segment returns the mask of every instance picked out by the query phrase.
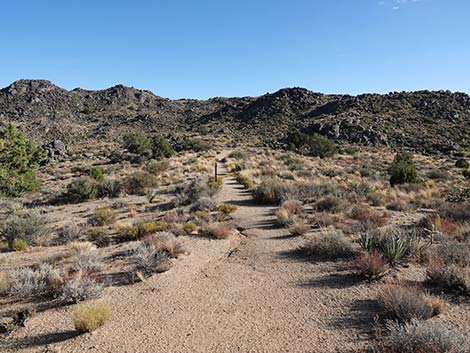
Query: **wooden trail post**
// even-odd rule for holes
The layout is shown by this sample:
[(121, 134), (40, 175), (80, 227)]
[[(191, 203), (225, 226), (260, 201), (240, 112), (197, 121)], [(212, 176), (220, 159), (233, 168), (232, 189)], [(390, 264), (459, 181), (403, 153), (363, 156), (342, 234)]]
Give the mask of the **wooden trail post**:
[(214, 178), (215, 183), (219, 182), (218, 181), (218, 164), (216, 159), (215, 162), (214, 169), (215, 173)]

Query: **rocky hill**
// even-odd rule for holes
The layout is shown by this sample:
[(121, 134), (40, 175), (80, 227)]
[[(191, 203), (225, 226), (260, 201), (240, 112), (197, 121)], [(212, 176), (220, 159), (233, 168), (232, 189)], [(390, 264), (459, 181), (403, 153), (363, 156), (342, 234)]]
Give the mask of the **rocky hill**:
[(320, 94), (301, 88), (288, 88), (258, 97), (171, 100), (157, 96), (152, 92), (119, 85), (103, 90), (94, 91), (81, 89), (65, 90), (45, 80), (20, 80), (0, 90), (0, 123), (15, 122), (27, 133), (41, 141), (59, 138), (68, 141), (98, 137), (113, 139), (124, 130), (139, 128), (151, 132), (175, 133), (186, 131), (195, 131), (214, 134), (221, 133), (252, 140), (259, 139), (269, 142), (281, 141), (291, 129), (320, 133), (338, 141), (408, 148), (430, 153), (468, 150), (470, 137), (470, 96), (462, 93), (453, 93), (446, 91), (379, 94), (368, 94), (357, 96)]

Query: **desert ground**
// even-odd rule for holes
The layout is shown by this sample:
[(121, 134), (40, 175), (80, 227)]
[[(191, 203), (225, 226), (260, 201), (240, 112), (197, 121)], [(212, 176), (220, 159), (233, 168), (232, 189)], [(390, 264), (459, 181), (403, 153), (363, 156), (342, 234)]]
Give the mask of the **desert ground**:
[[(232, 140), (208, 140), (208, 147), (198, 151), (188, 150), (157, 160), (116, 159), (115, 152), (123, 148), (115, 144), (95, 142), (96, 153), (42, 166), (37, 172), (43, 191), (1, 201), (4, 242), (0, 254), (0, 352), (397, 352), (402, 351), (398, 336), (425, 338), (436, 352), (468, 352), (470, 331), (470, 276), (469, 185), (453, 157), (412, 155), (420, 180), (417, 184), (390, 185), (388, 171), (396, 153), (388, 148), (351, 146), (329, 158), (310, 157), (287, 151), (243, 145)], [(101, 170), (105, 180), (121, 181), (125, 190), (102, 197), (96, 196), (65, 201), (67, 186), (75, 180), (93, 180), (92, 168)], [(26, 243), (6, 241), (12, 218), (35, 220), (34, 228), (45, 228), (38, 237)], [(80, 329), (76, 319), (79, 308), (101, 308), (107, 313), (101, 323)], [(153, 182), (136, 181), (135, 173), (142, 173)], [(430, 339), (428, 333), (443, 338), (439, 343)], [(213, 179), (215, 164), (219, 172), (217, 181)]]

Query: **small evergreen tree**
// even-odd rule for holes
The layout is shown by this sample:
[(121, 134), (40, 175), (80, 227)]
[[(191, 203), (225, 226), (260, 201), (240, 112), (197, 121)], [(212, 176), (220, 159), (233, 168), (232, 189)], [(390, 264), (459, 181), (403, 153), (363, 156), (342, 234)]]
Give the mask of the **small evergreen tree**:
[(412, 154), (408, 152), (404, 151), (399, 151), (395, 156), (393, 163), (389, 169), (390, 179), (390, 184), (393, 186), (398, 184), (413, 183), (418, 183), (419, 181), (415, 164), (414, 163)]
[(152, 157), (152, 141), (147, 135), (142, 132), (138, 131), (134, 131), (128, 133), (123, 136), (123, 147), (127, 149), (130, 152), (141, 156), (148, 157)]
[(157, 135), (152, 138), (152, 146), (153, 158), (158, 159), (171, 157), (174, 153), (175, 152), (169, 141), (161, 135)]
[(37, 191), (41, 185), (36, 178), (34, 171), (46, 157), (46, 153), (44, 149), (35, 145), (33, 141), (29, 140), (18, 130), (16, 126), (9, 124), (0, 136), (0, 195), (11, 197), (16, 197), (20, 196), (26, 192)]

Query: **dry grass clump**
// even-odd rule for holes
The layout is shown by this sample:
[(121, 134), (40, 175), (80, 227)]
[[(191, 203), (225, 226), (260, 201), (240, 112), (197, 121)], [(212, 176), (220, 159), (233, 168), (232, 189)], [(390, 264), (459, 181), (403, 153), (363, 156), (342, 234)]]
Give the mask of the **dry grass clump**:
[(340, 198), (335, 196), (327, 196), (323, 198), (314, 203), (313, 207), (316, 211), (321, 212), (328, 212), (335, 213), (340, 211), (341, 209), (342, 203)]
[(298, 217), (302, 212), (303, 210), (301, 202), (297, 200), (288, 200), (283, 202), (279, 208), (276, 211), (277, 222), (279, 225), (284, 227), (291, 226), (295, 223)]
[(130, 194), (135, 195), (143, 196), (147, 194), (150, 189), (157, 186), (157, 181), (154, 175), (147, 172), (142, 171), (138, 171), (126, 176), (124, 181), (124, 185), (126, 192)]
[(222, 215), (227, 216), (237, 210), (237, 206), (236, 206), (232, 204), (221, 204), (217, 206), (217, 209)]
[(436, 322), (412, 320), (403, 324), (395, 322), (391, 322), (387, 324), (388, 334), (377, 346), (375, 352), (382, 353), (466, 353), (470, 352), (470, 342), (467, 337), (454, 330), (449, 329)]
[(212, 223), (214, 224), (209, 224), (204, 227), (200, 230), (201, 233), (206, 236), (211, 237), (218, 239), (225, 239), (229, 237), (233, 232), (233, 228), (229, 225), (225, 223)]
[(271, 178), (263, 180), (261, 184), (252, 189), (252, 193), (253, 199), (257, 202), (267, 204), (279, 204), (283, 201), (292, 198), (289, 196), (295, 195), (296, 191), (295, 186), (279, 179)]
[(68, 243), (76, 241), (81, 237), (82, 233), (82, 229), (76, 223), (70, 222), (66, 224), (59, 230), (58, 234), (59, 242), (62, 244), (68, 244)]
[(250, 189), (254, 186), (253, 182), (247, 175), (239, 173), (236, 178), (237, 182), (244, 186), (246, 189)]
[(350, 215), (352, 219), (360, 221), (366, 229), (372, 228), (383, 227), (387, 222), (387, 214), (382, 212), (377, 211), (368, 206), (355, 206), (351, 211)]
[(191, 234), (195, 232), (198, 228), (198, 227), (195, 223), (191, 222), (187, 222), (183, 224), (183, 229), (187, 234)]
[(111, 316), (111, 311), (107, 305), (101, 304), (102, 305), (88, 306), (80, 306), (74, 310), (72, 319), (76, 330), (81, 333), (91, 332), (102, 326)]
[(302, 219), (297, 219), (299, 220), (295, 220), (289, 228), (290, 234), (294, 236), (298, 236), (306, 234), (310, 229), (310, 227), (306, 222), (306, 221)]
[(169, 257), (174, 258), (178, 257), (179, 255), (187, 253), (187, 249), (183, 243), (173, 234), (169, 232), (158, 232), (155, 234), (144, 238), (144, 242), (151, 244), (155, 248), (157, 252), (163, 252), (167, 253)]
[(138, 241), (135, 247), (131, 250), (130, 254), (133, 261), (138, 271), (142, 271), (146, 275), (150, 275), (154, 273), (158, 273), (168, 271), (170, 268), (169, 255), (165, 252), (159, 251), (152, 245), (154, 244), (143, 241)]
[(330, 228), (323, 231), (310, 240), (299, 249), (300, 251), (308, 256), (324, 259), (333, 259), (349, 257), (353, 255), (352, 243), (345, 237), (342, 231), (334, 228)]
[(426, 320), (444, 311), (446, 307), (445, 303), (441, 300), (435, 297), (431, 299), (419, 291), (415, 288), (396, 285), (389, 285), (379, 293), (379, 303), (385, 312), (385, 314), (391, 318), (402, 322), (406, 322), (413, 319), (422, 320)]
[(427, 281), (432, 284), (462, 294), (470, 295), (470, 243), (466, 242), (461, 243), (456, 241), (443, 241), (430, 251), (428, 257), (429, 264), (427, 270)]
[(217, 207), (217, 202), (212, 198), (211, 197), (203, 196), (196, 200), (193, 205), (192, 208), (193, 211), (212, 211), (216, 209)]
[(389, 271), (389, 266), (388, 262), (378, 250), (373, 250), (369, 251), (365, 251), (355, 258), (354, 263), (357, 270), (358, 275), (366, 278), (371, 280), (378, 279), (385, 275)]
[(89, 275), (100, 272), (103, 268), (103, 264), (101, 259), (97, 250), (92, 248), (85, 251), (79, 251), (76, 255), (74, 259), (72, 264), (72, 268), (75, 272), (79, 272), (83, 274)]

